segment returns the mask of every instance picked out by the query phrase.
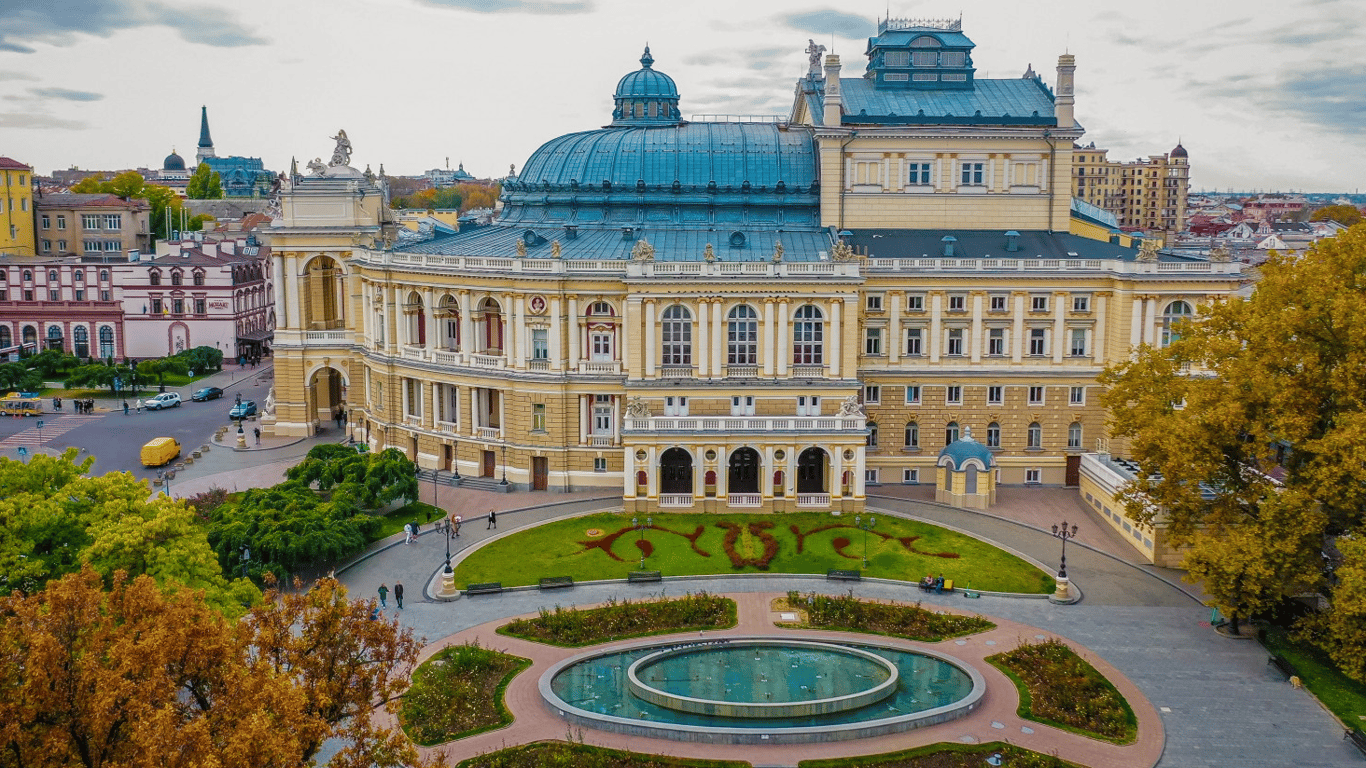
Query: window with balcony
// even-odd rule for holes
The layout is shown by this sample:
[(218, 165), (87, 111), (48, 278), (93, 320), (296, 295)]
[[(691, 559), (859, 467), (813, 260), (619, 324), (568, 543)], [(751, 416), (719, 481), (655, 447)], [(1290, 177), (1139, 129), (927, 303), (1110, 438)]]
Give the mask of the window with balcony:
[(793, 332), (793, 364), (798, 365), (823, 365), (823, 314), (820, 309), (812, 305), (804, 305), (797, 309), (794, 317)]
[(592, 435), (611, 435), (613, 431), (612, 404), (610, 395), (595, 395), (592, 410)]
[(756, 310), (747, 305), (740, 305), (733, 308), (728, 314), (727, 329), (727, 364), (734, 366), (758, 365), (757, 343), (758, 333), (758, 315)]
[(732, 396), (731, 401), (731, 408), (730, 415), (735, 416), (751, 416), (755, 415), (755, 396)]
[(666, 366), (688, 366), (692, 364), (692, 315), (686, 307), (675, 304), (666, 309), (662, 317), (662, 332), (663, 336), (662, 353), (662, 364)]
[(590, 334), (591, 352), (591, 357), (594, 362), (609, 362), (614, 359), (613, 344), (613, 335), (609, 332), (594, 332)]
[(547, 361), (549, 358), (548, 329), (540, 328), (536, 328), (531, 330), (532, 336), (532, 360)]
[(688, 415), (688, 397), (684, 396), (665, 396), (664, 416), (680, 417)]

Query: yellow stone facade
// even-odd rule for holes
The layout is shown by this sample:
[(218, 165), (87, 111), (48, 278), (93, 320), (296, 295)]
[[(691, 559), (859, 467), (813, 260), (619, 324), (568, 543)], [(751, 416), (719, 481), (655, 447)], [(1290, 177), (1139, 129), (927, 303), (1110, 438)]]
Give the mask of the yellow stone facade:
[(0, 157), (0, 214), (4, 214), (0, 229), (0, 255), (32, 257), (37, 253), (34, 224), (33, 183), (32, 167), (6, 157)]

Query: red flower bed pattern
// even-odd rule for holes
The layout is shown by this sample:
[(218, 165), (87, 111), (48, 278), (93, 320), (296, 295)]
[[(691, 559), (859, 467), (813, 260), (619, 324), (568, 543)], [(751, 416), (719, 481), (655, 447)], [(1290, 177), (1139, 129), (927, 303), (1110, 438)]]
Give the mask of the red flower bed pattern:
[[(638, 530), (631, 526), (625, 526), (616, 531), (601, 538), (579, 541), (585, 552), (594, 549), (599, 549), (616, 561), (626, 562), (623, 558), (615, 554), (613, 547), (617, 540), (624, 535)], [(694, 531), (690, 534), (655, 525), (641, 526), (648, 530), (655, 530), (680, 536), (688, 540), (694, 552), (703, 557), (711, 557), (710, 553), (698, 547), (697, 542), (705, 530), (704, 525), (698, 525)], [(645, 546), (651, 547), (646, 553), (647, 558), (653, 551), (653, 545), (647, 541), (642, 545), (638, 539), (637, 546), (643, 550)]]
[(756, 558), (747, 558), (738, 552), (735, 547), (743, 528), (738, 524), (727, 522), (717, 522), (717, 527), (727, 530), (723, 545), (724, 550), (735, 569), (740, 569), (750, 564), (761, 570), (768, 570), (770, 563), (777, 554), (779, 549), (778, 541), (766, 530), (774, 527), (772, 522), (760, 521), (748, 523), (748, 533), (758, 538), (765, 545), (762, 555)]

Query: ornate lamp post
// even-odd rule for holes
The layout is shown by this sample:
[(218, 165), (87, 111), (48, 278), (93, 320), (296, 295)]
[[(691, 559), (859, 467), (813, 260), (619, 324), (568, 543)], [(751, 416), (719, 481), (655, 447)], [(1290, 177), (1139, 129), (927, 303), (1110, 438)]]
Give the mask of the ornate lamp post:
[(506, 473), (507, 469), (506, 452), (507, 446), (505, 441), (501, 447), (502, 455), (502, 478), (500, 484), (505, 489), (509, 485)]
[(645, 550), (643, 546), (644, 536), (644, 530), (652, 526), (652, 516), (647, 516), (644, 526), (640, 525), (638, 517), (633, 517), (631, 522), (633, 526), (638, 532), (638, 548), (641, 553), (641, 557), (639, 569), (644, 571), (645, 554)]
[(1054, 598), (1056, 600), (1065, 600), (1069, 598), (1069, 581), (1066, 569), (1066, 544), (1069, 539), (1075, 538), (1078, 531), (1078, 525), (1070, 525), (1063, 519), (1061, 525), (1052, 525), (1052, 532), (1055, 537), (1061, 539), (1062, 545), (1060, 568), (1056, 582), (1057, 586)]
[(870, 514), (865, 521), (861, 515), (856, 515), (856, 526), (863, 531), (863, 568), (868, 568), (867, 549), (867, 537), (868, 531), (874, 528), (876, 523), (875, 516)]

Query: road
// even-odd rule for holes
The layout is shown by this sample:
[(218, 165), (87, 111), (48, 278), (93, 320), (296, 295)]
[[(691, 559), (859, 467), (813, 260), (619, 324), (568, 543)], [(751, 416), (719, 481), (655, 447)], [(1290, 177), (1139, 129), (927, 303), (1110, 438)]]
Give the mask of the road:
[[(181, 442), (186, 453), (210, 441), (218, 427), (232, 424), (227, 415), (239, 391), (244, 399), (263, 403), (270, 384), (270, 366), (242, 372), (226, 371), (182, 388), (166, 388), (180, 393), (185, 402), (179, 407), (158, 411), (131, 412), (125, 417), (121, 410), (109, 411), (101, 410), (117, 401), (97, 401), (97, 413), (90, 415), (74, 414), (70, 401), (64, 401), (61, 412), (54, 411), (50, 399), (43, 403), (47, 412), (40, 418), (0, 418), (0, 455), (18, 459), (17, 449), (23, 445), (30, 455), (40, 448), (47, 452), (60, 452), (72, 446), (97, 457), (93, 472), (128, 471), (140, 478), (156, 478), (156, 469), (143, 467), (139, 458), (141, 446), (155, 437), (172, 437)], [(206, 402), (189, 401), (189, 393), (204, 386), (217, 386), (225, 390), (224, 398)], [(39, 431), (36, 423), (41, 420), (44, 427)], [(250, 433), (252, 426), (249, 421), (245, 429)]]

